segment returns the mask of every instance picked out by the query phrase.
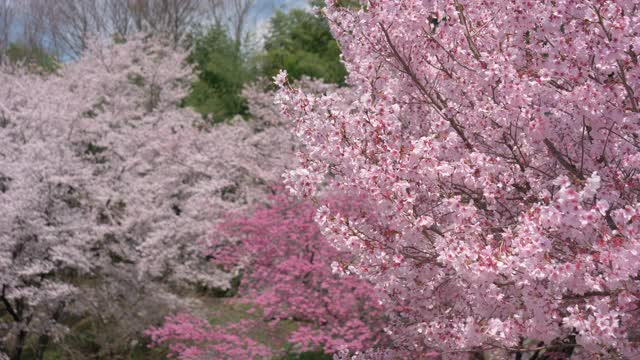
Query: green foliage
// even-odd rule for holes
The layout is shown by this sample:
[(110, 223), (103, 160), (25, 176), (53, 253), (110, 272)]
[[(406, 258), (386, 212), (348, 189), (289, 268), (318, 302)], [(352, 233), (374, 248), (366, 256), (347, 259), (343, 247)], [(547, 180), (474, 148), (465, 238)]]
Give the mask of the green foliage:
[(240, 94), (245, 82), (251, 79), (251, 74), (241, 50), (236, 42), (230, 38), (223, 28), (213, 27), (204, 33), (194, 34), (193, 43), (193, 49), (188, 60), (194, 65), (199, 79), (192, 86), (192, 90), (185, 103), (189, 106), (193, 106), (198, 112), (211, 116), (215, 122), (220, 122), (237, 114), (246, 115), (248, 110), (246, 101)]
[[(161, 347), (148, 348), (148, 338), (142, 337), (132, 343), (117, 343), (116, 338), (116, 333), (113, 334), (114, 338), (114, 344), (109, 344), (109, 348), (105, 348), (98, 335), (101, 332), (113, 332), (114, 330), (105, 326), (95, 319), (90, 317), (81, 318), (74, 319), (68, 319), (69, 327), (69, 332), (58, 342), (52, 343), (44, 353), (44, 360), (83, 359), (125, 359), (136, 360), (140, 359), (157, 360), (168, 358), (166, 349)], [(23, 359), (32, 359), (34, 358), (28, 351), (23, 355)]]
[(112, 39), (115, 45), (116, 44), (122, 44), (126, 43), (126, 37), (122, 34), (118, 33), (114, 33), (116, 34), (113, 34)]
[(86, 154), (95, 155), (97, 155), (107, 150), (108, 148), (106, 147), (97, 145), (93, 143), (88, 143), (87, 148), (85, 151)]
[(265, 39), (265, 52), (257, 59), (263, 75), (270, 78), (274, 76), (282, 69), (286, 69), (290, 78), (299, 79), (304, 75), (316, 78), (321, 78), (326, 82), (343, 84), (347, 72), (344, 66), (340, 61), (340, 48), (331, 33), (327, 21), (322, 17), (304, 11), (295, 9), (288, 13), (278, 12), (271, 18), (271, 31)]
[[(263, 76), (269, 79), (276, 75), (281, 69), (286, 69), (292, 79), (299, 79), (304, 75), (333, 83), (344, 84), (346, 69), (340, 61), (340, 48), (333, 38), (325, 18), (300, 10), (293, 10), (287, 13), (277, 12), (271, 19), (271, 30), (265, 39), (264, 50), (255, 56), (250, 56), (242, 51), (240, 44), (232, 39), (223, 28), (213, 27), (204, 31), (200, 30), (192, 34), (192, 51), (188, 60), (195, 68), (198, 78), (192, 85), (191, 93), (185, 100), (184, 104), (209, 117), (215, 122), (223, 121), (235, 115), (248, 116), (247, 101), (240, 95), (245, 83), (256, 80), (257, 76)], [(322, 1), (312, 0), (311, 5), (320, 6)], [(346, 0), (349, 6), (357, 2)]]
[(131, 84), (132, 84), (139, 87), (144, 87), (145, 83), (145, 79), (144, 78), (141, 74), (133, 73), (129, 73), (128, 75), (127, 73), (127, 78)]
[(243, 275), (243, 271), (240, 271), (237, 275), (232, 278), (230, 282), (231, 287), (225, 291), (222, 297), (233, 297), (237, 295), (240, 287)]
[(33, 69), (34, 71), (42, 73), (54, 73), (60, 66), (58, 60), (52, 55), (46, 52), (45, 50), (38, 47), (32, 47), (17, 43), (12, 43), (4, 50), (4, 54), (10, 63), (16, 64), (21, 63)]

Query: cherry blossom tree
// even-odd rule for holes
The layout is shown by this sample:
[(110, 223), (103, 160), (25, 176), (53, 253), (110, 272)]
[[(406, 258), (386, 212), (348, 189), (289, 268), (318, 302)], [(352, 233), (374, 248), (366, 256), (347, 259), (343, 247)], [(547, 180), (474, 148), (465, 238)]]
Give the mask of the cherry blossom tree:
[[(345, 101), (342, 94), (313, 95), (287, 84), (285, 72), (277, 76), (284, 113), (296, 122), (296, 131), (303, 144), (300, 169), (288, 173), (288, 183), (298, 195), (309, 197), (321, 191), (365, 192), (374, 207), (363, 214), (345, 214), (328, 204), (317, 213), (325, 235), (343, 251), (352, 253), (352, 262), (336, 268), (341, 272), (358, 275), (373, 282), (390, 318), (385, 329), (395, 340), (391, 346), (372, 350), (364, 357), (377, 358), (463, 357), (484, 351), (511, 358), (536, 357), (637, 358), (640, 293), (640, 109), (638, 104), (640, 31), (640, 8), (635, 1), (523, 1), (425, 0), (363, 1), (360, 8), (340, 6), (339, 1), (329, 0), (326, 13), (341, 47), (355, 101)], [(375, 223), (362, 217), (374, 214)]]
[[(230, 260), (229, 255), (241, 254), (240, 263), (244, 263), (245, 272), (241, 294), (264, 313), (265, 319), (272, 320), (292, 319), (303, 323), (291, 336), (290, 341), (301, 345), (302, 350), (311, 350), (321, 348), (328, 354), (346, 348), (359, 350), (375, 344), (379, 339), (378, 331), (382, 325), (379, 307), (368, 283), (353, 276), (339, 277), (332, 274), (331, 264), (336, 261), (343, 261), (340, 253), (323, 238), (314, 220), (315, 208), (310, 202), (291, 199), (279, 189), (267, 206), (256, 210), (248, 216), (234, 214), (221, 224), (221, 233), (227, 237), (237, 239), (239, 248), (230, 254), (228, 248), (221, 254), (214, 253), (214, 261), (225, 263)], [(344, 213), (358, 212), (362, 205), (358, 197), (333, 196), (323, 200)]]
[[(191, 80), (191, 68), (184, 66), (185, 52), (174, 50), (170, 43), (155, 37), (135, 35), (122, 44), (92, 43), (79, 61), (64, 65), (56, 74), (45, 77), (30, 74), (19, 68), (2, 68), (0, 75), (0, 201), (0, 309), (6, 316), (0, 324), (3, 344), (14, 359), (19, 359), (29, 336), (37, 336), (36, 356), (41, 358), (47, 344), (64, 332), (64, 319), (75, 312), (92, 314), (95, 309), (110, 321), (132, 321), (127, 331), (135, 328), (137, 333), (151, 324), (141, 323), (154, 317), (139, 316), (141, 294), (150, 294), (148, 307), (167, 295), (167, 302), (174, 305), (180, 302), (166, 293), (166, 287), (197, 286), (204, 289), (227, 289), (234, 274), (218, 270), (202, 256), (199, 242), (220, 216), (230, 210), (247, 206), (269, 193), (266, 183), (277, 180), (291, 161), (291, 136), (284, 129), (258, 129), (241, 120), (213, 128), (194, 111), (180, 106)], [(89, 280), (99, 282), (99, 286), (83, 286)]]
[[(65, 279), (71, 275), (84, 275), (91, 272), (94, 262), (90, 250), (99, 238), (100, 229), (92, 227), (90, 222), (79, 223), (78, 219), (90, 217), (91, 208), (81, 206), (87, 192), (85, 183), (79, 180), (88, 176), (82, 169), (81, 159), (74, 155), (72, 150), (54, 141), (46, 143), (45, 138), (58, 139), (66, 134), (53, 124), (54, 115), (51, 110), (66, 105), (61, 94), (45, 86), (44, 80), (29, 74), (14, 75), (2, 73), (2, 95), (0, 137), (4, 146), (0, 156), (1, 211), (4, 215), (0, 221), (0, 274), (2, 311), (10, 316), (10, 323), (3, 322), (3, 345), (13, 338), (13, 348), (10, 352), (13, 359), (20, 359), (28, 335), (36, 334), (46, 340), (49, 335), (59, 332), (60, 326), (57, 322), (65, 308), (74, 296), (77, 289)], [(36, 100), (41, 107), (34, 104), (21, 109), (20, 107)], [(32, 115), (47, 114), (48, 121)]]
[[(341, 260), (341, 254), (323, 238), (314, 220), (315, 208), (311, 202), (291, 199), (280, 186), (268, 202), (248, 214), (234, 212), (229, 214), (213, 235), (212, 248), (207, 255), (220, 266), (241, 266), (244, 270), (238, 301), (252, 304), (250, 312), (260, 314), (257, 320), (246, 320), (237, 324), (212, 327), (209, 323), (194, 316), (183, 314), (168, 317), (162, 327), (151, 329), (148, 333), (156, 345), (166, 343), (175, 354), (185, 359), (200, 359), (224, 356), (235, 359), (245, 359), (263, 355), (265, 347), (251, 339), (250, 333), (260, 320), (272, 325), (283, 320), (294, 320), (299, 326), (288, 336), (297, 351), (322, 350), (329, 354), (345, 349), (360, 350), (372, 347), (383, 339), (382, 313), (369, 284), (355, 276), (340, 277), (332, 273), (331, 262)], [(346, 213), (359, 212), (362, 205), (358, 197), (331, 196), (321, 200)], [(271, 349), (269, 353), (278, 353), (279, 349)], [(224, 237), (228, 242), (220, 241)]]

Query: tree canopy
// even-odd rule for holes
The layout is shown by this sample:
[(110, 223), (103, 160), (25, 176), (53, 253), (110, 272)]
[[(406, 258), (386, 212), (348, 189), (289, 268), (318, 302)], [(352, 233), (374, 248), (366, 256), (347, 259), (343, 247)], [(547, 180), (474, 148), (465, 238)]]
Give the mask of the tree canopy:
[(304, 76), (320, 79), (328, 83), (344, 84), (346, 69), (340, 61), (340, 49), (332, 35), (326, 19), (320, 14), (314, 14), (304, 10), (294, 9), (288, 12), (277, 11), (270, 19), (270, 28), (264, 40), (264, 45), (262, 49), (250, 51), (244, 47), (240, 39), (231, 37), (229, 29), (216, 25), (207, 29), (200, 29), (192, 33), (192, 50), (188, 60), (195, 66), (198, 78), (193, 84), (192, 90), (185, 103), (201, 113), (211, 117), (214, 122), (222, 121), (236, 115), (247, 116), (247, 104), (241, 93), (243, 86), (260, 78), (271, 79), (281, 69), (286, 68), (292, 78), (300, 79)]
[(252, 73), (240, 46), (238, 42), (230, 38), (227, 31), (221, 27), (214, 26), (207, 30), (194, 34), (192, 50), (187, 60), (193, 64), (197, 75), (197, 80), (193, 83), (191, 91), (186, 100), (186, 104), (195, 108), (198, 112), (209, 115), (216, 122), (231, 118), (235, 115), (246, 115), (248, 109), (246, 101), (241, 95), (241, 91), (247, 82), (252, 79)]
[(324, 17), (302, 10), (296, 9), (286, 13), (279, 11), (272, 17), (270, 23), (271, 27), (264, 44), (264, 53), (260, 54), (258, 61), (261, 73), (270, 78), (276, 75), (280, 69), (286, 69), (292, 79), (299, 79), (304, 75), (314, 78), (321, 79), (328, 83), (343, 84), (346, 74), (346, 69), (340, 61), (340, 48), (332, 35), (328, 24)]

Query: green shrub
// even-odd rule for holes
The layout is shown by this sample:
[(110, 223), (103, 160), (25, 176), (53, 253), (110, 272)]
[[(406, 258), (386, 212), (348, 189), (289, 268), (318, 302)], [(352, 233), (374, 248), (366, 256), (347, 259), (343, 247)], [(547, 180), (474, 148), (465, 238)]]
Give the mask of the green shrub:
[(12, 43), (4, 50), (4, 54), (10, 63), (16, 64), (21, 63), (31, 68), (35, 71), (43, 73), (51, 73), (56, 71), (60, 66), (58, 60), (52, 55), (46, 52), (45, 50), (38, 47), (32, 47), (22, 44), (16, 43)]

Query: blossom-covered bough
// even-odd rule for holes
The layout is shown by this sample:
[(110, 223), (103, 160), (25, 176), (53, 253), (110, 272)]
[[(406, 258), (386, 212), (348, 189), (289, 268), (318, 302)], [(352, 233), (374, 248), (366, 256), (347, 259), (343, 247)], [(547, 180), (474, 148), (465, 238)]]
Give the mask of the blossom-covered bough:
[(640, 355), (638, 322), (640, 318), (640, 86), (640, 5), (630, 0), (571, 1), (541, 1), (419, 0), (363, 1), (360, 8), (341, 6), (338, 1), (329, 0), (326, 12), (350, 73), (348, 83), (357, 101), (348, 102), (336, 91), (320, 97), (289, 86), (284, 73), (275, 79), (282, 87), (280, 99), (284, 113), (296, 122), (296, 131), (304, 145), (300, 158), (302, 167), (289, 173), (289, 184), (298, 195), (313, 196), (320, 190), (367, 192), (377, 223), (325, 206), (317, 213), (324, 232), (339, 249), (352, 252), (353, 262), (336, 266), (337, 271), (355, 273), (374, 282), (390, 319), (385, 330), (395, 339), (392, 346), (370, 351), (368, 357), (388, 358), (432, 356), (455, 358), (483, 351), (521, 360), (522, 356), (595, 358), (599, 356), (635, 359)]

